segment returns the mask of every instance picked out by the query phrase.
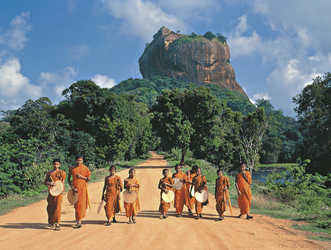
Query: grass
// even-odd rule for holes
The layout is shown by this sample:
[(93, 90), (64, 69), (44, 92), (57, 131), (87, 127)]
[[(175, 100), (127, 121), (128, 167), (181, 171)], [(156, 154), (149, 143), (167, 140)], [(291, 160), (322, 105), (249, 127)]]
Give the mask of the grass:
[[(47, 188), (45, 185), (45, 189), (40, 192), (40, 193), (35, 195), (27, 196), (20, 194), (9, 194), (7, 197), (0, 199), (0, 216), (10, 212), (14, 209), (20, 207), (27, 206), (36, 202), (46, 199), (48, 194)], [(91, 179), (90, 183), (101, 181), (109, 174), (108, 170), (109, 166), (93, 170), (91, 174)], [(111, 164), (117, 166), (117, 172), (121, 171), (121, 170), (129, 168), (139, 164), (145, 161), (147, 159), (133, 159), (130, 161), (115, 162)], [(69, 191), (69, 185), (66, 179), (65, 184), (65, 189)]]
[(306, 224), (302, 225), (294, 224), (293, 227), (295, 229), (304, 231), (313, 232), (313, 234), (307, 238), (309, 238), (314, 240), (327, 241), (331, 241), (331, 229), (325, 229), (317, 228), (314, 226), (310, 224)]

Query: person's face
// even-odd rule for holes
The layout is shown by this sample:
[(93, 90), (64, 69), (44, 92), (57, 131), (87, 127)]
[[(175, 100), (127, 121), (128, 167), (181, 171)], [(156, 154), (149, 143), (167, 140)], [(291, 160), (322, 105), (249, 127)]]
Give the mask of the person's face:
[(54, 170), (58, 170), (61, 164), (58, 162), (54, 162), (53, 165)]
[(244, 164), (240, 166), (240, 169), (243, 173), (246, 169), (246, 166)]
[(130, 172), (130, 176), (131, 178), (135, 177), (136, 173), (136, 171), (134, 170)]
[(163, 172), (163, 174), (165, 178), (168, 177), (169, 173), (169, 171), (167, 170)]
[(220, 179), (223, 175), (222, 171), (219, 171), (217, 174)]
[(110, 176), (114, 176), (116, 172), (117, 171), (113, 168), (112, 168), (109, 170)]
[(76, 160), (76, 164), (79, 165), (83, 163), (83, 159), (81, 158), (77, 158)]
[(196, 175), (200, 175), (201, 174), (201, 170), (202, 169), (198, 168), (196, 173), (198, 174)]
[(177, 173), (181, 171), (181, 167), (180, 166), (176, 166), (176, 169), (175, 169)]

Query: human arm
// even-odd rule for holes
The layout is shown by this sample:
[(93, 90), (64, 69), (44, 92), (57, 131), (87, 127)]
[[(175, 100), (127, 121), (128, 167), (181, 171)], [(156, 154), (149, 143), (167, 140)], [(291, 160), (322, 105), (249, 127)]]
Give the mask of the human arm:
[(241, 195), (241, 193), (238, 186), (238, 174), (237, 172), (235, 180), (235, 184), (238, 195)]
[(51, 186), (55, 186), (55, 184), (50, 175), (50, 173), (49, 171), (46, 175), (45, 182), (44, 180), (44, 185)]
[(82, 179), (88, 181), (90, 181), (90, 179), (91, 181), (90, 176), (84, 176), (78, 173), (76, 175), (77, 178)]

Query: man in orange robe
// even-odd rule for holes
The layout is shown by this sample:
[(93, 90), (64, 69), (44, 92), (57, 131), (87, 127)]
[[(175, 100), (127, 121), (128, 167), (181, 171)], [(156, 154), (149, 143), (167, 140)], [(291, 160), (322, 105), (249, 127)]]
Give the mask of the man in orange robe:
[[(85, 217), (86, 213), (86, 210), (88, 206), (88, 201), (87, 182), (90, 181), (90, 177), (91, 173), (89, 169), (84, 165), (82, 164), (83, 162), (83, 155), (82, 157), (81, 155), (76, 157), (76, 163), (75, 165), (70, 167), (69, 170), (68, 182), (73, 191), (78, 194), (78, 202), (74, 205), (75, 211), (76, 225), (72, 226), (75, 228), (81, 228), (81, 220)], [(71, 175), (73, 179), (71, 182)]]
[(169, 173), (168, 169), (163, 169), (162, 173), (164, 176), (165, 177), (161, 178), (159, 182), (158, 187), (161, 191), (160, 196), (160, 201), (159, 212), (162, 213), (161, 217), (159, 218), (164, 219), (168, 218), (167, 217), (167, 213), (170, 207), (170, 202), (166, 202), (162, 199), (162, 195), (164, 192), (167, 193), (170, 191), (173, 191), (173, 180), (170, 175), (169, 177)]
[[(194, 188), (195, 192), (201, 192), (202, 190), (206, 190), (207, 194), (208, 194), (207, 182), (206, 177), (201, 174), (201, 169), (202, 168), (198, 167), (196, 175), (193, 179), (192, 184), (192, 185)], [(197, 216), (196, 219), (198, 219), (202, 218), (202, 214), (201, 216), (203, 206), (208, 204), (208, 199), (204, 202), (202, 203), (198, 201), (195, 198), (196, 202), (195, 203)]]
[(140, 184), (139, 183), (138, 179), (135, 177), (136, 173), (135, 169), (133, 168), (132, 167), (129, 171), (129, 176), (128, 178), (124, 180), (124, 187), (130, 192), (136, 191), (134, 192), (136, 192), (138, 196), (135, 202), (131, 203), (126, 203), (124, 200), (124, 206), (126, 213), (126, 217), (130, 218), (129, 219), (129, 224), (136, 223), (136, 217), (138, 213), (139, 211), (140, 213), (139, 193)]
[(223, 171), (219, 169), (217, 172), (218, 177), (216, 180), (215, 192), (216, 204), (216, 209), (219, 215), (219, 218), (215, 220), (218, 221), (220, 221), (224, 219), (223, 214), (226, 210), (226, 200), (225, 193), (230, 187), (229, 177), (223, 176)]
[[(102, 200), (105, 200), (106, 204), (104, 208), (105, 210), (106, 216), (108, 220), (105, 226), (110, 226), (111, 224), (111, 219), (113, 219), (113, 222), (117, 222), (115, 218), (116, 213), (120, 212), (120, 193), (122, 190), (122, 186), (121, 179), (119, 176), (115, 175), (116, 171), (116, 167), (115, 166), (111, 166), (109, 170), (110, 175), (105, 178), (105, 181), (102, 193)], [(106, 194), (104, 196), (104, 194), (106, 190)]]
[(174, 205), (176, 209), (177, 217), (181, 217), (181, 214), (183, 210), (184, 204), (188, 204), (189, 194), (187, 187), (185, 184), (188, 180), (188, 176), (184, 173), (181, 171), (181, 167), (178, 163), (175, 167), (176, 173), (171, 177), (179, 179), (180, 182), (183, 182), (183, 184), (182, 188), (178, 190), (176, 188), (175, 191), (175, 203)]
[(241, 218), (243, 214), (247, 214), (246, 219), (251, 219), (254, 217), (249, 215), (249, 213), (251, 205), (252, 195), (250, 186), (252, 182), (252, 180), (251, 175), (249, 171), (246, 171), (246, 165), (241, 163), (240, 167), (240, 171), (236, 174), (236, 178), (235, 182), (238, 195), (238, 205), (240, 209), (240, 215), (237, 217)]
[[(47, 199), (48, 204), (47, 207), (48, 218), (48, 222), (50, 226), (49, 228), (57, 231), (60, 230), (59, 224), (60, 222), (61, 215), (62, 193), (60, 195), (56, 196), (54, 196), (49, 193)], [(46, 176), (44, 184), (49, 186), (49, 190), (50, 189), (54, 186), (56, 181), (61, 181), (63, 185), (63, 189), (62, 192), (64, 191), (64, 181), (66, 177), (66, 172), (62, 170), (59, 169), (61, 164), (60, 160), (54, 158), (53, 163), (53, 170), (48, 172)]]
[(193, 179), (196, 175), (197, 170), (198, 166), (196, 165), (194, 165), (191, 170), (187, 171), (186, 175), (187, 175), (189, 180), (186, 183), (186, 187), (189, 192), (189, 195), (187, 201), (185, 205), (188, 207), (189, 213), (191, 215), (193, 215), (193, 213), (192, 211), (194, 207), (196, 201), (194, 195), (191, 195), (190, 192)]

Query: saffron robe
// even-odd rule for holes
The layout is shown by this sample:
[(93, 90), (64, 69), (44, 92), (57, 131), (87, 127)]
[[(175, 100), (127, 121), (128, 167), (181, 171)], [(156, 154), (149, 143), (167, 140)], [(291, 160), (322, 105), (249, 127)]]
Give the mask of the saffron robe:
[[(176, 209), (176, 213), (179, 214), (181, 214), (183, 210), (184, 204), (188, 204), (189, 194), (186, 183), (183, 183), (183, 185), (181, 189), (179, 190), (175, 190), (175, 201), (174, 205)], [(177, 178), (179, 179), (188, 181), (188, 177), (185, 173), (181, 172), (179, 172), (174, 174), (173, 173), (173, 178)]]
[(248, 180), (247, 182), (246, 180), (241, 173), (237, 173), (236, 176), (236, 180), (238, 188), (238, 189), (241, 193), (241, 195), (238, 195), (238, 205), (240, 209), (240, 213), (241, 215), (248, 214), (250, 210), (251, 205), (252, 195), (250, 185), (252, 183), (252, 179), (249, 171), (245, 171), (246, 176)]
[(106, 191), (105, 198), (106, 205), (104, 207), (107, 219), (110, 220), (120, 211), (120, 206), (119, 193), (122, 188), (121, 178), (116, 175), (112, 178), (105, 178)]
[(86, 210), (88, 206), (87, 181), (83, 179), (77, 178), (76, 174), (80, 174), (85, 177), (89, 177), (91, 174), (90, 170), (85, 166), (85, 165), (81, 164), (78, 166), (72, 166), (71, 168), (71, 172), (73, 177), (72, 186), (78, 190), (78, 202), (74, 205), (75, 211), (75, 215), (76, 221), (79, 221), (86, 216)]
[[(188, 200), (187, 198), (187, 203), (185, 205), (191, 210), (193, 210), (194, 206), (196, 201), (194, 196), (191, 196), (190, 192), (191, 184), (189, 183), (187, 183), (185, 184), (189, 193)], [(193, 173), (188, 176), (190, 182), (192, 182), (194, 177), (196, 176), (196, 173)]]
[[(124, 206), (126, 213), (126, 217), (136, 216), (140, 211), (139, 194), (139, 188), (137, 187), (131, 187), (131, 191), (136, 191), (138, 195), (137, 199), (135, 202), (131, 203), (126, 203), (124, 200)], [(129, 178), (124, 181), (124, 186), (129, 192), (130, 190), (130, 183), (133, 184), (139, 185), (140, 186), (139, 182), (136, 177), (135, 177), (131, 179)]]
[[(196, 192), (202, 188), (201, 190), (206, 190), (208, 194), (207, 182), (206, 177), (202, 175), (198, 175), (200, 176), (196, 176), (193, 178), (193, 182), (192, 184), (194, 187), (195, 192)], [(200, 202), (195, 199), (195, 203), (196, 211), (197, 214), (201, 214), (203, 206), (208, 204), (208, 199), (203, 203)], [(201, 187), (206, 186), (203, 188)]]
[(230, 188), (230, 185), (229, 178), (225, 176), (220, 177), (222, 178), (217, 178), (216, 181), (215, 193), (216, 203), (216, 209), (220, 217), (221, 217), (226, 210), (226, 200), (224, 188), (226, 187)]
[[(48, 223), (51, 224), (55, 223), (59, 223), (61, 218), (61, 210), (62, 198), (63, 196), (61, 192), (61, 194), (57, 196), (52, 196), (49, 192), (47, 199), (47, 203), (48, 203), (47, 207), (48, 219)], [(49, 175), (51, 176), (53, 181), (55, 182), (59, 180), (63, 182), (63, 192), (64, 190), (64, 181), (66, 177), (66, 172), (62, 170), (57, 170), (59, 171), (54, 171)], [(50, 177), (49, 180), (50, 182)]]
[[(161, 190), (160, 197), (160, 201), (159, 212), (163, 213), (161, 214), (166, 214), (168, 211), (170, 207), (170, 202), (167, 202), (163, 201), (162, 196), (163, 190)], [(169, 175), (167, 178), (161, 179), (162, 185), (161, 183), (162, 188), (173, 191), (173, 188), (168, 186), (169, 185), (165, 185), (165, 183), (171, 184), (172, 186), (173, 182), (173, 180)]]

